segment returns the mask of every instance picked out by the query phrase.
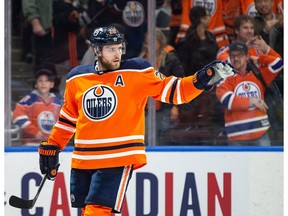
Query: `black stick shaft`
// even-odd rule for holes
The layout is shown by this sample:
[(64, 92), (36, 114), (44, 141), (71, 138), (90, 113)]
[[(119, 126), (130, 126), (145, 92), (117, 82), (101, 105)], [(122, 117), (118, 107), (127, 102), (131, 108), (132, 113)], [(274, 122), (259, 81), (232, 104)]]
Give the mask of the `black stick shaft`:
[(29, 209), (32, 208), (37, 200), (40, 193), (48, 176), (47, 174), (46, 174), (41, 182), (41, 183), (34, 198), (30, 200), (26, 200), (13, 195), (11, 196), (9, 200), (9, 204), (14, 207), (19, 208)]

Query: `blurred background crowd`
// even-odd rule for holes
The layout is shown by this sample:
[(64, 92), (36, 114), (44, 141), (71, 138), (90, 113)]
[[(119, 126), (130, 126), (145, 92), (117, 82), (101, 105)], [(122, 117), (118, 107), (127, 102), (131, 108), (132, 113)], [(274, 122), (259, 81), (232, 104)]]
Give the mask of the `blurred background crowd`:
[[(112, 25), (125, 35), (126, 45), (126, 53), (122, 58), (142, 57), (148, 59), (148, 41), (147, 26), (151, 20), (148, 15), (155, 12), (155, 53), (156, 59), (154, 67), (166, 76), (184, 77), (193, 74), (210, 62), (217, 59), (230, 62), (233, 66), (241, 62), (243, 57), (244, 72), (241, 77), (247, 76), (255, 71), (260, 71), (264, 79), (264, 84), (256, 75), (258, 86), (261, 91), (263, 101), (268, 107), (263, 112), (268, 113), (270, 124), (266, 125), (265, 134), (269, 136), (271, 142), (266, 145), (283, 145), (283, 70), (280, 60), (284, 59), (283, 52), (283, 0), (155, 0), (156, 11), (148, 11), (148, 0), (12, 0), (11, 7), (11, 131), (12, 145), (37, 145), (40, 140), (45, 140), (56, 120), (62, 102), (66, 76), (70, 69), (80, 64), (93, 64), (95, 59), (90, 46), (89, 38), (92, 30), (96, 27)], [(235, 102), (238, 96), (235, 89), (228, 90), (229, 82), (212, 90), (203, 92), (199, 97), (189, 103), (177, 106), (156, 102), (156, 129), (157, 145), (207, 145), (211, 146), (240, 145), (259, 145), (241, 137), (240, 131), (230, 131), (229, 112), (236, 110), (238, 116), (259, 108), (256, 101), (250, 100), (245, 111), (243, 107), (246, 102), (239, 101)], [(244, 128), (249, 126), (241, 119), (241, 130), (250, 134), (259, 133), (258, 129)], [(235, 99), (225, 104), (223, 86)], [(233, 137), (237, 137), (242, 141), (237, 144), (230, 142)], [(259, 119), (260, 113), (256, 117), (250, 114), (245, 121), (255, 118)], [(232, 49), (231, 44), (240, 43), (238, 47)]]

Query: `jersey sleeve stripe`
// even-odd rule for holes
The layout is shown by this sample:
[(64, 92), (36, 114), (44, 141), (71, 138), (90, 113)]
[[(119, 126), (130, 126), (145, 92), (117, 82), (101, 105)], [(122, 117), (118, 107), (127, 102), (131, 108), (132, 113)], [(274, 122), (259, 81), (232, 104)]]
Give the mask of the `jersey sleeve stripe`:
[(177, 82), (178, 82), (177, 85), (177, 104), (182, 104), (183, 103), (181, 97), (180, 87), (181, 83), (181, 79), (178, 79)]
[(75, 122), (77, 121), (77, 118), (70, 117), (70, 116), (61, 109), (60, 114), (61, 115), (68, 119), (69, 120)]
[(31, 124), (31, 121), (27, 121), (25, 122), (21, 125), (21, 127), (22, 129), (26, 127)]
[(28, 116), (26, 115), (21, 115), (23, 116), (18, 116), (18, 117), (14, 119), (13, 123), (20, 121), (27, 120), (28, 118)]
[(222, 97), (220, 101), (221, 101), (222, 105), (226, 107), (227, 108), (228, 108), (231, 97), (233, 94), (233, 92), (229, 91), (230, 92), (226, 92)]
[(172, 77), (171, 79), (165, 87), (163, 92), (161, 96), (161, 101), (163, 102), (167, 102), (166, 99), (167, 94), (169, 90), (173, 84), (174, 82), (177, 78), (178, 77)]
[(269, 69), (272, 73), (276, 73), (283, 68), (283, 61), (279, 58), (275, 59), (270, 65), (269, 63)]
[(71, 126), (76, 127), (76, 124), (75, 124), (71, 122), (66, 119), (59, 117), (59, 121), (65, 123), (69, 124)]
[(172, 86), (169, 98), (169, 102), (172, 103), (173, 103), (173, 100), (176, 87), (178, 82), (177, 83), (178, 79), (175, 79), (172, 85)]
[(69, 127), (64, 125), (57, 122), (55, 125), (55, 127), (57, 127), (70, 132), (75, 133), (76, 131), (76, 129), (74, 128)]
[(228, 105), (228, 109), (231, 110), (232, 106), (233, 100), (235, 96), (234, 94), (231, 94), (229, 99), (228, 102), (229, 102)]

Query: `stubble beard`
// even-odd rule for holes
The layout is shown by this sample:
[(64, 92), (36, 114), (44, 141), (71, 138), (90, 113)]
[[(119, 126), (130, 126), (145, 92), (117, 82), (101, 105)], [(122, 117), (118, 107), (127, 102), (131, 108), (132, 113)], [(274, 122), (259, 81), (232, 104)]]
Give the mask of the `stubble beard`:
[(107, 62), (108, 61), (103, 61), (103, 59), (99, 59), (99, 61), (103, 70), (114, 70), (119, 69), (120, 65), (120, 61), (116, 62), (111, 61)]

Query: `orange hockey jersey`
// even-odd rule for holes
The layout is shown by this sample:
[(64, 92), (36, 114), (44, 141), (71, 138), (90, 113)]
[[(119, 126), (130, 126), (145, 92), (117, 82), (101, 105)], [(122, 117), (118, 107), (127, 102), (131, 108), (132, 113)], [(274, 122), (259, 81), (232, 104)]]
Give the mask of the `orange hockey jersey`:
[(72, 156), (72, 168), (85, 169), (92, 169), (114, 167), (133, 165), (134, 169), (138, 168), (146, 164), (146, 158), (144, 138), (145, 131), (144, 112), (145, 107), (148, 96), (166, 103), (172, 103), (179, 104), (188, 102), (199, 95), (202, 91), (195, 88), (192, 82), (193, 76), (182, 78), (172, 77), (166, 77), (157, 71), (145, 60), (141, 58), (136, 58), (122, 61), (119, 70), (106, 72), (101, 74), (96, 71), (94, 65), (85, 65), (79, 66), (71, 70), (67, 77), (63, 104), (58, 122), (56, 123), (48, 140), (49, 143), (59, 145), (62, 150), (75, 132), (74, 143), (75, 147)]
[[(51, 131), (53, 126), (56, 122), (58, 118), (61, 106), (61, 102), (52, 92), (51, 94), (49, 103), (45, 101), (40, 95), (36, 89), (19, 101), (16, 105), (15, 109), (13, 112), (13, 123), (17, 125), (21, 128), (21, 141), (23, 145), (39, 145), (40, 141), (47, 139)], [(36, 135), (41, 132), (43, 137), (36, 138)]]
[(228, 38), (225, 26), (223, 19), (222, 8), (222, 1), (220, 0), (212, 0), (206, 1), (202, 0), (198, 1), (194, 0), (182, 0), (182, 15), (180, 28), (176, 41), (177, 42), (181, 41), (185, 36), (188, 29), (191, 24), (189, 17), (189, 13), (190, 9), (194, 6), (203, 6), (208, 10), (211, 15), (211, 22), (210, 22), (208, 30), (209, 30), (215, 35), (216, 41), (219, 47), (225, 46), (225, 45), (229, 44)]
[[(233, 141), (240, 140), (248, 140), (260, 138), (269, 128), (269, 123), (267, 113), (263, 112), (256, 108), (249, 105), (249, 98), (252, 97), (264, 99), (265, 88), (262, 84), (252, 72), (248, 72), (243, 76), (237, 73), (233, 76), (229, 77), (217, 86), (216, 91), (216, 96), (225, 108), (225, 115), (224, 117), (226, 130), (229, 140)], [(268, 87), (283, 67), (283, 62), (281, 58), (268, 55), (259, 55), (259, 69)]]

